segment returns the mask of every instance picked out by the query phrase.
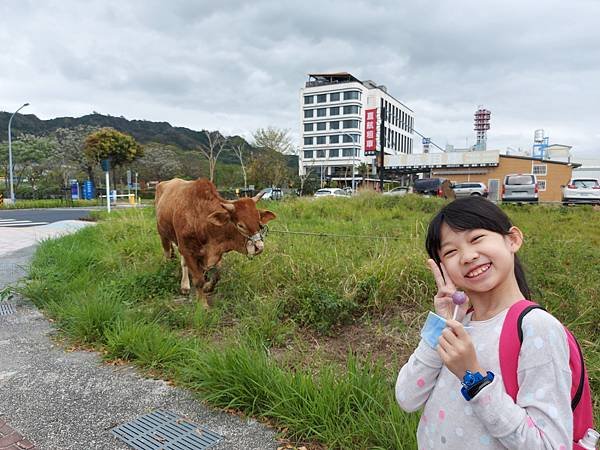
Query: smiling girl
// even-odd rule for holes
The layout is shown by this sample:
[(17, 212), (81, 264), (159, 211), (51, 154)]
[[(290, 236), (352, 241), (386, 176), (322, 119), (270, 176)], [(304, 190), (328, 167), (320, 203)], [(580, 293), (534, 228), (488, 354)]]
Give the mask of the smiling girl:
[[(522, 326), (524, 337), (519, 357), (517, 374), (519, 389), (516, 401), (507, 394), (501, 376), (499, 356), (500, 335), (507, 312), (512, 305), (530, 296), (523, 270), (516, 254), (523, 242), (523, 234), (496, 205), (483, 198), (471, 197), (457, 200), (447, 205), (434, 217), (429, 226), (426, 245), (430, 258), (428, 264), (434, 276), (438, 291), (434, 298), (434, 311), (446, 320), (446, 327), (433, 348), (423, 339), (400, 372), (396, 384), (396, 398), (402, 409), (411, 412), (424, 407), (417, 431), (418, 449), (572, 449), (573, 428), (570, 391), (572, 379), (569, 364), (569, 350), (564, 329), (559, 321), (542, 309), (536, 309), (524, 316)], [(464, 291), (470, 300), (459, 307), (457, 320), (451, 320), (455, 308), (451, 297), (458, 289)]]

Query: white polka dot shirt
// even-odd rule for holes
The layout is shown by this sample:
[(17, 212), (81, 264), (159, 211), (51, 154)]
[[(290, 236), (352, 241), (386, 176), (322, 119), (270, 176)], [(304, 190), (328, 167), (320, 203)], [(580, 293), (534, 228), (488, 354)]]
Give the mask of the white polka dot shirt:
[(501, 378), (498, 349), (500, 334), (507, 310), (486, 321), (469, 321), (469, 315), (464, 322), (473, 328), (470, 332), (481, 367), (494, 373), (494, 381), (483, 389), (470, 401), (466, 401), (460, 392), (461, 386), (460, 380), (443, 365), (438, 353), (422, 340), (398, 375), (395, 391), (397, 401), (403, 410), (410, 412), (423, 408), (417, 432), (419, 450), (444, 449), (448, 450), (479, 449), (545, 449), (566, 450), (572, 448), (572, 413), (570, 405), (571, 374), (569, 366), (569, 351), (563, 325), (547, 312), (537, 309), (527, 314), (523, 321), (523, 343), (519, 357), (518, 374), (519, 391), (516, 404), (506, 392)]

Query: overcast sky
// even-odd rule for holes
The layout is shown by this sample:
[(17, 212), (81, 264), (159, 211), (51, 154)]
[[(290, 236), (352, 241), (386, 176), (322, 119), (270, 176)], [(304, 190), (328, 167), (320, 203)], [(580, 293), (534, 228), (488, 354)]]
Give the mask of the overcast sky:
[(348, 71), (360, 79), (371, 79), (388, 87), (389, 93), (415, 111), (415, 129), (441, 145), (450, 144), (460, 147), (474, 143), (473, 114), (480, 104), (493, 111), (488, 140), (488, 149), (531, 148), (535, 128), (544, 128), (552, 143), (573, 145), (575, 158), (600, 158), (600, 0), (488, 1), (301, 1), (189, 1), (185, 0), (13, 1), (0, 0), (0, 110), (13, 111), (26, 101), (32, 104), (22, 112), (45, 118), (88, 115), (91, 111), (129, 118), (162, 121), (194, 129), (219, 129), (224, 133), (248, 136), (258, 127), (290, 128), (299, 145), (300, 125), (299, 91), (310, 72)]

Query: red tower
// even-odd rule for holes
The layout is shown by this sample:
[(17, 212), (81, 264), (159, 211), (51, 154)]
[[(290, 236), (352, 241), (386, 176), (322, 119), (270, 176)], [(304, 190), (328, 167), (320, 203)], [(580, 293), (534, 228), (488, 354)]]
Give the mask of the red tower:
[(487, 110), (480, 106), (478, 110), (474, 113), (474, 129), (476, 132), (476, 141), (475, 150), (486, 150), (487, 132), (490, 128), (490, 121), (491, 111)]

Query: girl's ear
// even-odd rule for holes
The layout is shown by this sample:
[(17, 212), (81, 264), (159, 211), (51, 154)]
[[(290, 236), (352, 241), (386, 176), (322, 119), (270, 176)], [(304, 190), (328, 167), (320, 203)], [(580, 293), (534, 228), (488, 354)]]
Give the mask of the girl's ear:
[(523, 243), (523, 239), (524, 239), (522, 231), (518, 227), (515, 226), (511, 227), (507, 236), (511, 250), (515, 253), (519, 250)]

